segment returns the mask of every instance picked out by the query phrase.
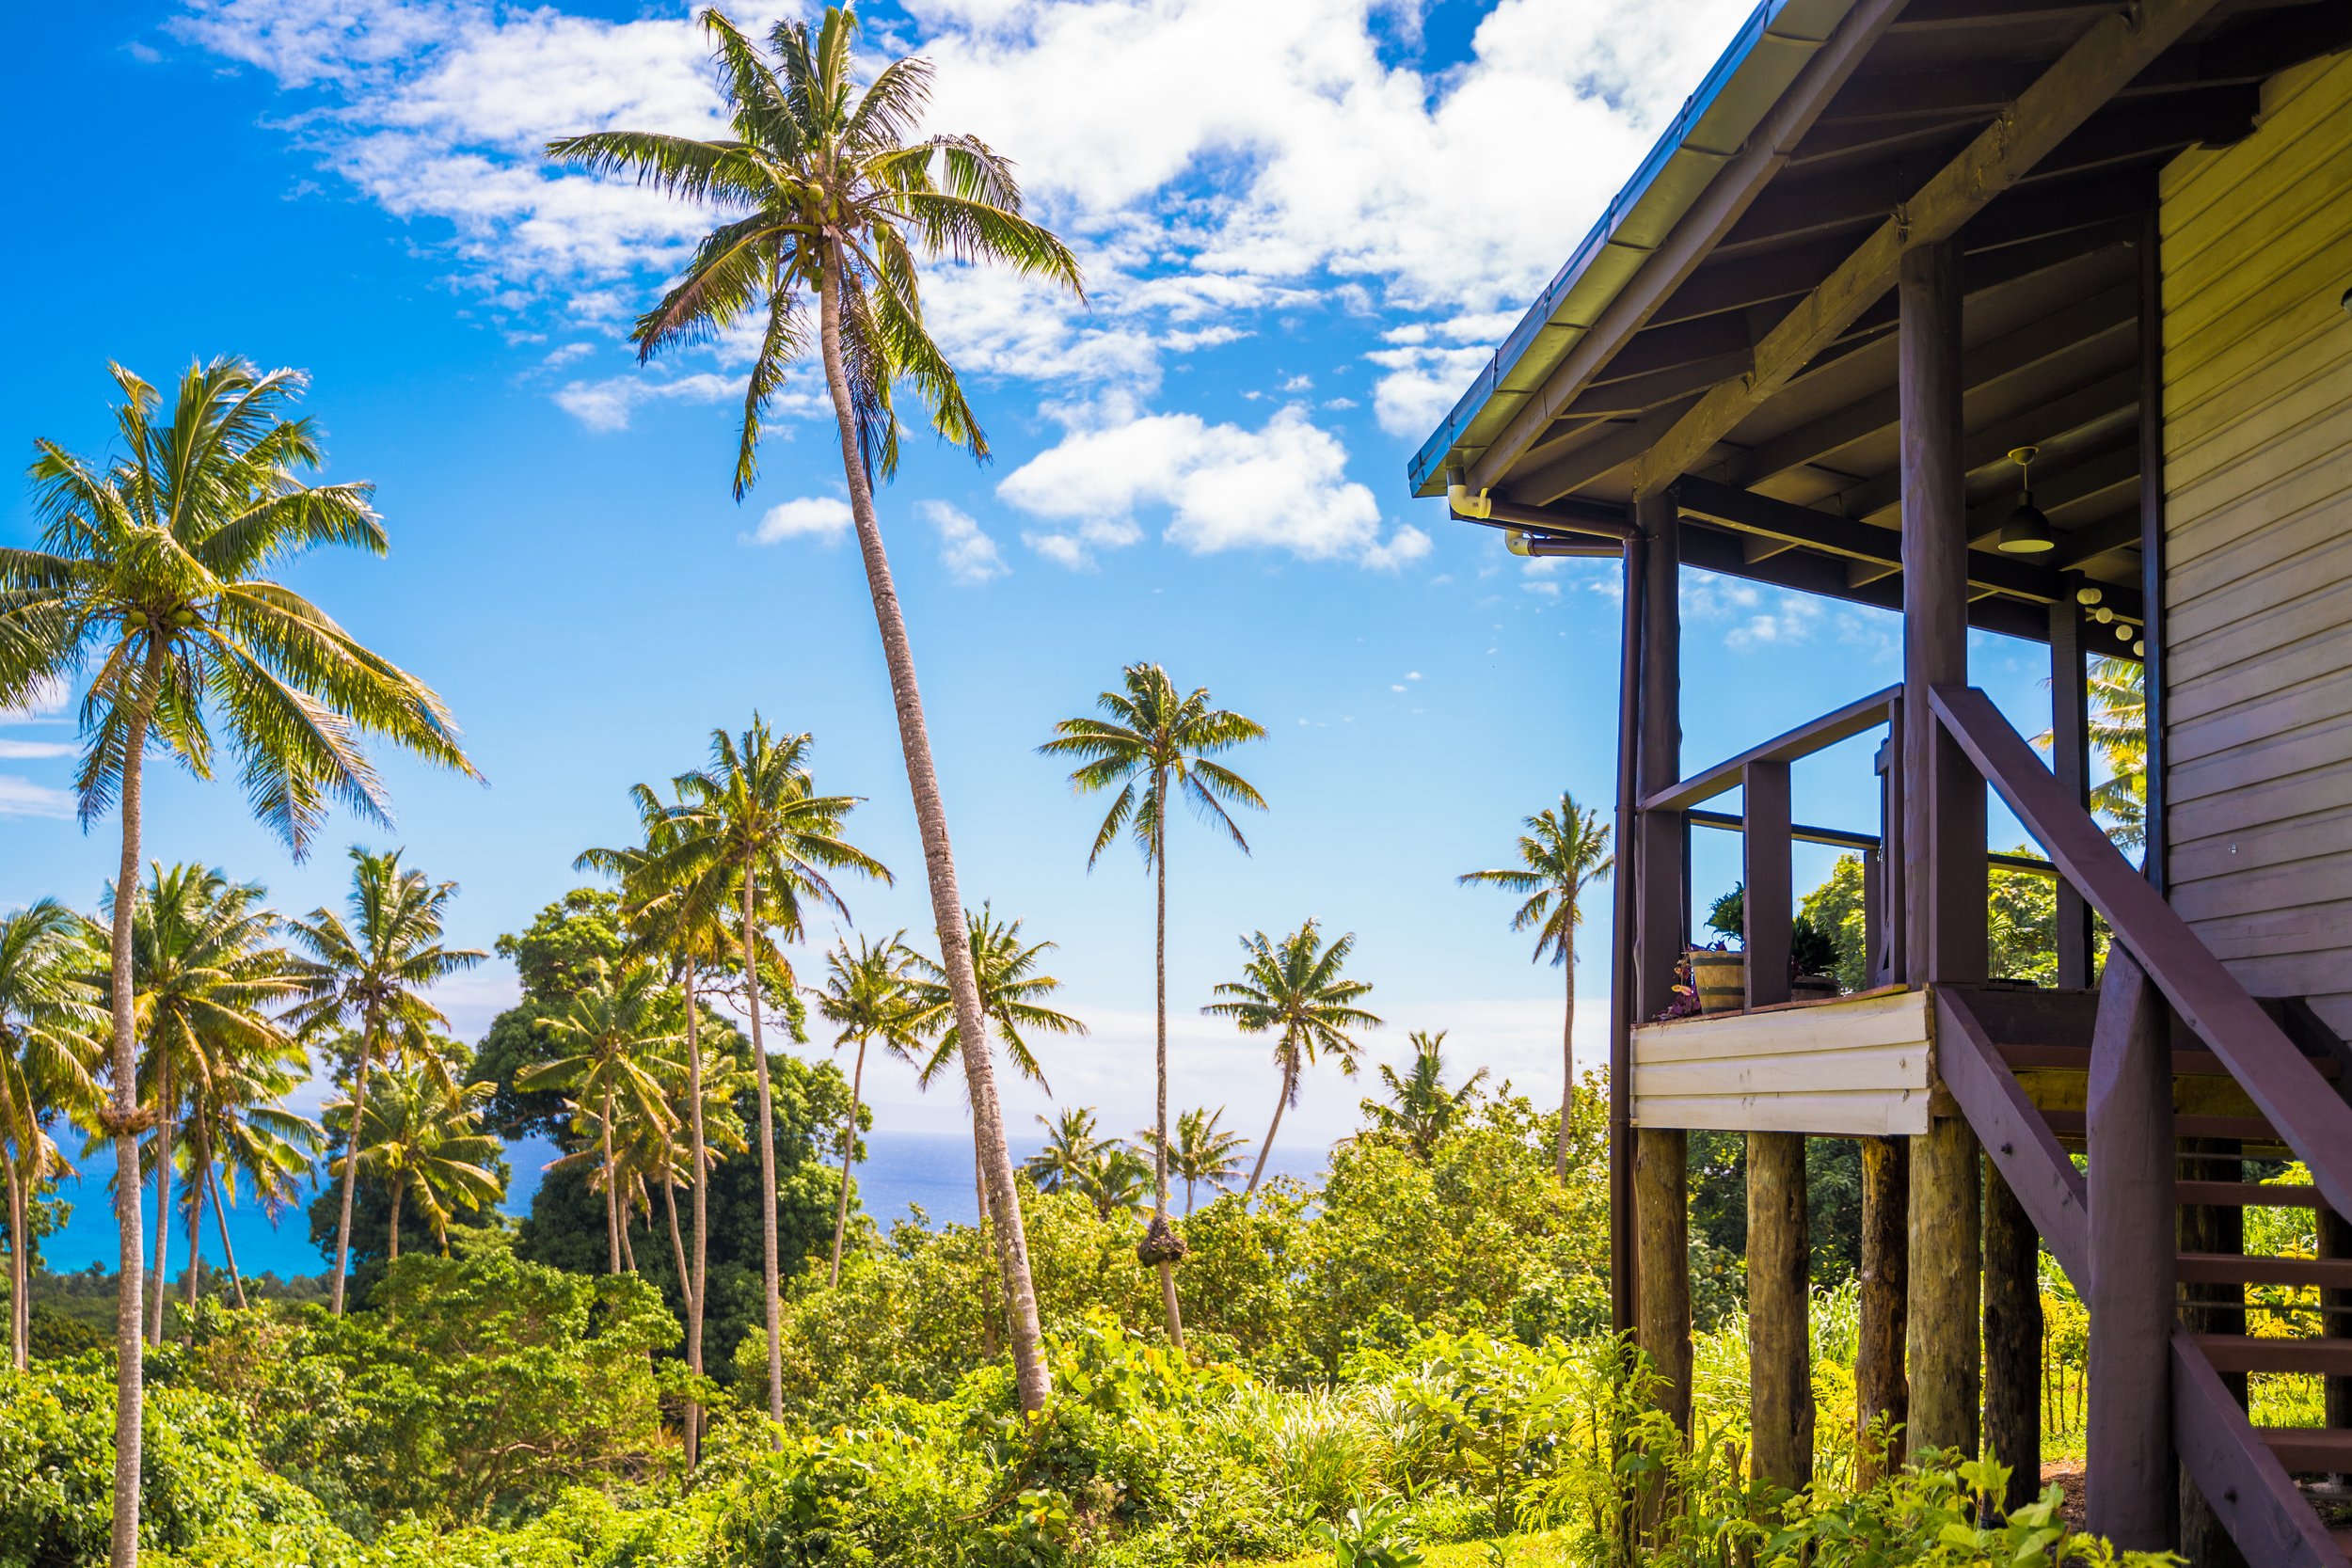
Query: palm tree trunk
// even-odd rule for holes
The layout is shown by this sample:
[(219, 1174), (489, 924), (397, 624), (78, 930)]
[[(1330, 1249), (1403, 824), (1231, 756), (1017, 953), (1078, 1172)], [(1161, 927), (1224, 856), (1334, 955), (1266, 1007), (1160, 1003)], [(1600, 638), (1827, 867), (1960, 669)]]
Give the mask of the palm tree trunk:
[[(1002, 1281), (989, 1277), (984, 1272), (982, 1283), (981, 1333), (984, 1358), (993, 1362), (1002, 1351), (998, 1323), (1003, 1315), (1000, 1301)], [(975, 1152), (975, 1171), (977, 1225), (984, 1249), (992, 1246), (989, 1192), (978, 1142), (976, 1134)]]
[(171, 1175), (173, 1089), (167, 1054), (159, 1046), (156, 1143), (157, 1158), (156, 1185), (158, 1209), (152, 1273), (152, 1303), (150, 1342), (160, 1347), (164, 1341), (164, 1320), (168, 1289), (167, 1257), (170, 1227), (168, 1210), (172, 1188)]
[(395, 1178), (392, 1184), (389, 1210), (389, 1223), (388, 1243), (388, 1264), (398, 1261), (400, 1248), (400, 1225), (405, 1197), (405, 1179)]
[(622, 1248), (619, 1212), (620, 1196), (612, 1138), (612, 1087), (608, 1079), (602, 1097), (600, 1122), (600, 1146), (604, 1178), (609, 1261), (609, 1274), (616, 1275), (622, 1272)]
[[(767, 1340), (769, 1411), (773, 1422), (783, 1421), (782, 1400), (780, 1275), (771, 1083), (762, 1035), (760, 983), (755, 942), (755, 873), (748, 863), (743, 870), (742, 918), (745, 974), (756, 1085), (758, 1150), (761, 1173), (761, 1212), (763, 1257), (763, 1305)], [(780, 1446), (781, 1429), (771, 1436)]]
[(372, 1007), (364, 1018), (359, 1051), (355, 1069), (355, 1082), (342, 1195), (336, 1257), (331, 1288), (331, 1315), (341, 1317), (343, 1311), (356, 1188), (367, 1080), (376, 1037), (377, 1019)]
[[(1153, 861), (1155, 879), (1155, 1058), (1154, 1220), (1166, 1222), (1168, 1205), (1168, 1073), (1167, 958), (1167, 874), (1165, 852), (1166, 768), (1155, 773), (1154, 789), (1159, 807), (1153, 822)], [(1156, 1265), (1167, 1329), (1172, 1346), (1180, 1352), (1184, 1348), (1173, 1262), (1163, 1259)]]
[(689, 1291), (687, 1257), (675, 1202), (674, 1144), (665, 1130), (662, 1144), (664, 1174), (662, 1187), (669, 1235), (673, 1247), (674, 1262), (682, 1298)]
[(136, 873), (140, 847), (143, 752), (152, 698), (165, 658), (164, 641), (151, 634), (140, 697), (126, 726), (121, 778), (122, 835), (110, 942), (113, 1086), (108, 1116), (116, 1161), (115, 1204), (119, 1236), (117, 1318), (118, 1380), (109, 1568), (137, 1568), (143, 1392), (141, 1190), (139, 1182), (132, 923), (137, 894)]
[(11, 1365), (19, 1373), (28, 1369), (28, 1317), (24, 1299), (30, 1273), (26, 1266), (24, 1182), (16, 1160), (12, 1156), (6, 1161), (7, 1170), (10, 1248)]
[(981, 1004), (963, 927), (964, 919), (942, 796), (930, 750), (911, 648), (873, 505), (843, 353), (838, 270), (842, 264), (839, 238), (828, 235), (820, 275), (820, 341), (827, 384), (834, 404), (851, 511), (889, 674), (911, 793), (923, 845), (935, 926), (955, 1012), (985, 1180), (993, 1199), (994, 1243), (1010, 1313), (1017, 1382), (1024, 1412), (1041, 1411), (1051, 1392), (1025, 1236), (1005, 1133)]
[(833, 1243), (828, 1288), (837, 1287), (843, 1247), (859, 1107), (862, 1094), (862, 1074), (867, 1041), (861, 1037), (853, 1068), (852, 1095), (845, 1126), (841, 1185), (837, 1200), (836, 1224)]
[(229, 1272), (238, 1309), (246, 1309), (248, 1306), (226, 1218), (225, 1196), (215, 1171), (208, 1167), (207, 1178), (212, 1184), (214, 1198), (213, 1207), (217, 1233), (223, 1244), (226, 1265)]
[(1297, 1069), (1295, 1060), (1285, 1060), (1280, 1091), (1272, 1121), (1244, 1194), (1245, 1203), (1253, 1196), (1261, 1181), (1273, 1143), (1284, 1112), (1295, 1091)]
[[(692, 1223), (694, 1235), (691, 1282), (686, 1288), (688, 1313), (686, 1339), (689, 1368), (699, 1377), (703, 1371), (703, 1323), (707, 1258), (707, 1172), (705, 1137), (703, 1075), (699, 1049), (694, 962), (691, 957), (685, 966), (684, 990), (687, 1012), (690, 1151), (693, 1168)], [(690, 1402), (686, 1415), (686, 1454), (690, 1468), (698, 1462), (701, 1406)]]
[(201, 1291), (200, 1227), (208, 1190), (203, 1177), (211, 1170), (209, 1141), (199, 1124), (192, 1148), (192, 1165), (197, 1173), (189, 1191), (188, 1249), (189, 1257), (183, 1340), (192, 1343), (195, 1309)]
[(1573, 932), (1563, 937), (1563, 967), (1565, 972), (1565, 1002), (1563, 1033), (1564, 1088), (1560, 1121), (1555, 1147), (1555, 1179), (1563, 1183), (1567, 1180), (1571, 1125), (1575, 1087), (1573, 1047), (1573, 1022), (1575, 1014), (1575, 983)]
[(628, 1222), (625, 1218), (621, 1224), (619, 1233), (621, 1239), (623, 1266), (627, 1272), (633, 1275), (639, 1272), (634, 1256), (633, 1243), (628, 1232)]

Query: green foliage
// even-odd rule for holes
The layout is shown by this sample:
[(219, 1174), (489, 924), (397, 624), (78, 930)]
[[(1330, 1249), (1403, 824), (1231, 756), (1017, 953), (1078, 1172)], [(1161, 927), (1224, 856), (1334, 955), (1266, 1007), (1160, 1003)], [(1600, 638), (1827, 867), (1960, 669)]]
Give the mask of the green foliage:
[(1377, 1502), (1349, 1510), (1343, 1526), (1325, 1526), (1324, 1533), (1333, 1545), (1336, 1568), (1420, 1568), (1425, 1560), (1414, 1538), (1404, 1529), (1402, 1507), (1392, 1502)]
[(1834, 956), (1832, 966), (1817, 973), (1832, 973), (1846, 991), (1861, 990), (1868, 986), (1868, 967), (1865, 923), (1865, 866), (1859, 855), (1842, 855), (1835, 862), (1825, 881), (1800, 900), (1803, 920), (1827, 939)]

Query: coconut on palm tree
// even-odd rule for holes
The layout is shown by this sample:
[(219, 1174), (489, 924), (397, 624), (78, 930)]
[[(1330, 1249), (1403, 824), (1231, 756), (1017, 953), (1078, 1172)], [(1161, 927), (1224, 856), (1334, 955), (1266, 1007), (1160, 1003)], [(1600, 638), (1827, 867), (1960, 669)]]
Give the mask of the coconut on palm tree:
[[(177, 1144), (182, 1124), (206, 1085), (216, 1085), (233, 1073), (236, 1062), (286, 1056), (299, 1048), (271, 1014), (297, 990), (286, 952), (275, 943), (279, 918), (262, 904), (263, 889), (258, 884), (233, 884), (218, 870), (187, 863), (167, 868), (157, 862), (144, 886), (135, 890), (130, 979), (135, 990), (141, 1100), (151, 1112), (152, 1131), (143, 1148), (143, 1167), (155, 1175), (157, 1225), (153, 1253), (150, 1339), (160, 1346), (164, 1338), (174, 1170), (190, 1153)], [(204, 1183), (198, 1164), (189, 1159), (191, 1276), (198, 1271)], [(119, 890), (108, 890), (106, 903), (119, 902)]]
[[(97, 465), (41, 440), (31, 474), (42, 536), (39, 548), (0, 548), (0, 710), (89, 671), (80, 712), (87, 746), (74, 782), (85, 826), (119, 804), (122, 826), (117, 886), (134, 889), (139, 866), (144, 758), (151, 741), (206, 778), (222, 749), (236, 758), (249, 808), (301, 857), (335, 800), (373, 820), (388, 816), (388, 800), (361, 742), (377, 736), (441, 766), (476, 777), (442, 702), (421, 682), (366, 647), (309, 601), (267, 575), (320, 546), (350, 546), (381, 555), (387, 539), (365, 483), (310, 484), (301, 477), (323, 460), (310, 421), (287, 417), (305, 378), (225, 357), (189, 368), (165, 422), (155, 388), (118, 365), (117, 453)], [(142, 1236), (136, 1183), (119, 1181), (118, 1399), (110, 1555), (111, 1568), (136, 1568), (140, 1473)], [(136, 1170), (139, 1132), (133, 987), (112, 986), (111, 1096), (96, 1117), (114, 1144), (119, 1171)], [(113, 911), (110, 972), (126, 977), (131, 964), (131, 899)]]
[(1613, 867), (1609, 828), (1600, 822), (1597, 811), (1580, 808), (1565, 790), (1557, 804), (1523, 820), (1526, 831), (1518, 841), (1518, 866), (1475, 871), (1456, 878), (1459, 884), (1495, 886), (1524, 897), (1511, 920), (1513, 931), (1536, 930), (1534, 961), (1549, 960), (1564, 970), (1565, 996), (1562, 1040), (1564, 1078), (1562, 1108), (1555, 1146), (1555, 1176), (1565, 1181), (1570, 1158), (1570, 1129), (1575, 1085), (1573, 1030), (1576, 999), (1574, 954), (1576, 930), (1581, 922), (1581, 897), (1587, 885), (1609, 875)]
[(1221, 999), (1202, 1007), (1203, 1014), (1229, 1019), (1245, 1033), (1275, 1035), (1275, 1058), (1282, 1078), (1274, 1115), (1243, 1196), (1255, 1196), (1285, 1109), (1295, 1102), (1304, 1069), (1322, 1057), (1335, 1061), (1344, 1075), (1355, 1075), (1359, 1045), (1349, 1031), (1378, 1026), (1382, 1020), (1355, 1005), (1372, 990), (1370, 982), (1343, 978), (1343, 972), (1356, 942), (1352, 932), (1325, 944), (1316, 921), (1310, 919), (1277, 944), (1261, 930), (1241, 941), (1247, 957), (1241, 980), (1217, 984), (1213, 993)]
[(81, 917), (55, 899), (43, 899), (0, 920), (0, 1169), (7, 1180), (11, 1365), (20, 1372), (28, 1366), (30, 1264), (26, 1199), (41, 1182), (70, 1170), (49, 1132), (56, 1116), (84, 1116), (99, 1102), (98, 1065), (104, 1051), (103, 994), (84, 974), (90, 950)]
[(1446, 1084), (1442, 1046), (1447, 1031), (1413, 1031), (1408, 1038), (1415, 1055), (1404, 1073), (1384, 1063), (1377, 1071), (1390, 1095), (1386, 1103), (1366, 1099), (1361, 1105), (1362, 1114), (1376, 1131), (1403, 1141), (1420, 1159), (1427, 1160), (1440, 1138), (1457, 1123), (1475, 1102), (1478, 1090), (1489, 1074), (1482, 1066), (1456, 1086)]
[(763, 994), (771, 976), (786, 995), (793, 985), (788, 967), (764, 936), (771, 928), (790, 938), (804, 931), (803, 903), (812, 900), (847, 915), (829, 877), (848, 870), (889, 882), (888, 868), (840, 836), (855, 798), (817, 795), (808, 765), (814, 739), (805, 734), (777, 738), (756, 713), (740, 739), (722, 729), (713, 732), (709, 765), (675, 780), (680, 802), (666, 812), (676, 835), (650, 852), (644, 873), (655, 885), (675, 888), (683, 910), (714, 911), (736, 905), (757, 1099), (770, 1414), (782, 1420), (781, 1288), (775, 1191), (772, 1101), (763, 1034)]
[(567, 1011), (544, 1025), (560, 1054), (517, 1075), (517, 1086), (530, 1090), (561, 1089), (571, 1093), (580, 1127), (596, 1131), (599, 1181), (605, 1199), (610, 1274), (622, 1274), (626, 1218), (616, 1148), (629, 1135), (616, 1131), (621, 1121), (668, 1136), (676, 1124), (660, 1072), (682, 1039), (650, 970), (633, 966), (613, 976), (599, 964), (588, 983), (576, 993)]
[(383, 1186), (390, 1199), (387, 1260), (398, 1261), (404, 1208), (411, 1197), (425, 1217), (441, 1253), (448, 1254), (448, 1227), (456, 1209), (491, 1209), (504, 1194), (504, 1183), (495, 1167), (503, 1148), (500, 1139), (481, 1129), (481, 1107), (494, 1090), (489, 1083), (457, 1084), (448, 1072), (431, 1070), (421, 1061), (388, 1066), (361, 1108), (356, 1095), (328, 1102), (328, 1116), (351, 1124), (346, 1155), (335, 1162), (334, 1174), (348, 1181), (350, 1164)]
[[(294, 965), (302, 999), (290, 1015), (307, 1037), (340, 1032), (352, 1047), (353, 1138), (363, 1125), (370, 1070), (377, 1058), (387, 1055), (448, 1080), (447, 1059), (433, 1045), (430, 1030), (449, 1027), (447, 1018), (425, 998), (430, 987), (484, 960), (481, 950), (451, 948), (442, 942), (447, 908), (458, 889), (453, 881), (431, 883), (420, 870), (401, 866), (402, 849), (376, 854), (355, 845), (348, 920), (323, 907), (286, 927), (307, 957)], [(352, 1150), (346, 1148), (330, 1298), (333, 1314), (342, 1315), (348, 1270), (354, 1196)]]
[[(1265, 734), (1263, 726), (1238, 713), (1213, 707), (1205, 687), (1184, 695), (1159, 665), (1136, 663), (1122, 671), (1123, 690), (1101, 692), (1096, 703), (1104, 718), (1073, 718), (1057, 722), (1054, 738), (1038, 749), (1046, 755), (1077, 761), (1069, 780), (1074, 791), (1089, 794), (1118, 788), (1089, 851), (1089, 868), (1123, 832), (1133, 837), (1155, 880), (1155, 1114), (1153, 1133), (1154, 1220), (1164, 1230), (1168, 1212), (1168, 1040), (1166, 817), (1171, 801), (1178, 799), (1248, 853), (1248, 842), (1228, 809), (1236, 805), (1263, 811), (1266, 805), (1252, 784), (1212, 758)], [(1172, 1344), (1181, 1349), (1184, 1341), (1171, 1259), (1163, 1256), (1158, 1263), (1164, 1315)]]
[(1197, 1183), (1206, 1181), (1221, 1191), (1229, 1189), (1230, 1180), (1240, 1169), (1239, 1150), (1247, 1145), (1243, 1135), (1219, 1128), (1224, 1108), (1197, 1107), (1179, 1114), (1175, 1132), (1166, 1154), (1169, 1171), (1185, 1183), (1185, 1212), (1188, 1217), (1193, 1210)]
[(818, 1014), (836, 1027), (835, 1047), (855, 1043), (850, 1099), (841, 1136), (842, 1174), (829, 1270), (828, 1286), (838, 1285), (862, 1096), (863, 1073), (869, 1047), (877, 1044), (900, 1060), (919, 1068), (927, 1009), (914, 985), (914, 953), (905, 945), (903, 928), (879, 943), (861, 936), (854, 950), (844, 940), (828, 952), (826, 980), (815, 994)]
[[(814, 32), (798, 20), (777, 22), (763, 49), (714, 8), (702, 13), (723, 79), (730, 135), (714, 139), (634, 131), (599, 132), (551, 142), (550, 158), (635, 179), (719, 213), (682, 277), (635, 327), (641, 357), (756, 322), (760, 344), (746, 385), (734, 481), (739, 500), (755, 478), (761, 420), (788, 371), (815, 350), (833, 407), (846, 489), (886, 662), (926, 865), (935, 927), (962, 1031), (976, 1037), (986, 1028), (977, 984), (957, 949), (963, 911), (907, 630), (875, 510), (873, 481), (894, 475), (898, 453), (898, 388), (911, 386), (937, 435), (982, 458), (988, 444), (949, 360), (932, 338), (920, 303), (920, 261), (992, 261), (1077, 292), (1079, 268), (1066, 245), (1025, 216), (1010, 164), (971, 135), (917, 135), (929, 97), (930, 65), (918, 57), (893, 59), (861, 87), (855, 77), (853, 12), (833, 7)], [(1024, 1409), (1041, 1409), (1049, 1386), (1018, 1203), (989, 1053), (974, 1051), (963, 1061), (985, 1174), (1005, 1220), (994, 1228), (999, 1263), (1013, 1308), (1016, 1367)]]

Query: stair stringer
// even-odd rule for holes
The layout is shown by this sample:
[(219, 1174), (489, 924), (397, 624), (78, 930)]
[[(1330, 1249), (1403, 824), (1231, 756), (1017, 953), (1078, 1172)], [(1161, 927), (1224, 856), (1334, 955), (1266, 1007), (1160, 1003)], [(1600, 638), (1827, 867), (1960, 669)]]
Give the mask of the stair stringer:
[[(2344, 1568), (2345, 1557), (2185, 1329), (2175, 1326), (2171, 1336), (2173, 1442), (2181, 1462), (2249, 1561), (2280, 1568)], [(2087, 1183), (2029, 1100), (1963, 997), (1939, 988), (1935, 1050), (1940, 1079), (2059, 1263), (2078, 1285), (2088, 1285), (2090, 1262)]]

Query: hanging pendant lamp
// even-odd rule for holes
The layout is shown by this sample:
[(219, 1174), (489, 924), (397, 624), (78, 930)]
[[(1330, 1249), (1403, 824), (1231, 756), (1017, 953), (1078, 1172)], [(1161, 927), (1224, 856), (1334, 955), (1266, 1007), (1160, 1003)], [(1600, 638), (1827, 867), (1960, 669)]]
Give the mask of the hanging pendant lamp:
[(2010, 460), (2018, 464), (2024, 476), (2019, 503), (2003, 525), (1997, 539), (1997, 547), (2001, 552), (2021, 555), (2039, 555), (2052, 550), (2057, 545), (2048, 518), (2033, 502), (2030, 487), (2030, 464), (2038, 455), (2038, 447), (2022, 445), (2008, 453)]

